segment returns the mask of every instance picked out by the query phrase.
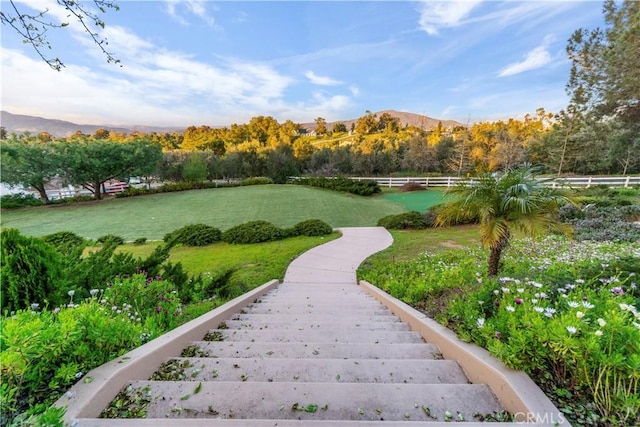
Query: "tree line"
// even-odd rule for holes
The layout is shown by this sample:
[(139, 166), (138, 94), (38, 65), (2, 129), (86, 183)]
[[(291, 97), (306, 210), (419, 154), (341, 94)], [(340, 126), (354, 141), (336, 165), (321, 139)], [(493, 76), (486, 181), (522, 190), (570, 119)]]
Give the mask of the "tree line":
[(331, 130), (323, 117), (315, 118), (316, 129), (312, 135), (290, 120), (280, 123), (271, 116), (255, 116), (248, 123), (219, 128), (204, 126), (190, 126), (183, 132), (146, 134), (138, 132), (127, 134), (98, 129), (92, 136), (78, 132), (66, 138), (55, 138), (48, 133), (11, 135), (1, 128), (2, 150), (2, 182), (34, 188), (45, 199), (44, 185), (54, 179), (92, 189), (97, 199), (101, 197), (101, 184), (110, 179), (138, 175), (154, 175), (164, 180), (183, 181), (268, 176), (276, 182), (285, 182), (290, 175), (332, 175), (451, 174), (460, 176), (512, 168), (525, 162), (536, 166), (545, 174), (640, 174), (640, 54), (640, 3), (632, 1), (617, 2), (606, 0), (603, 7), (606, 27), (576, 30), (568, 42), (567, 53), (572, 65), (566, 89), (570, 97), (569, 106), (555, 114), (540, 109), (522, 119), (501, 120), (447, 128), (440, 124), (431, 130), (402, 124), (388, 113), (377, 115), (368, 111), (347, 129), (345, 123), (335, 123)]

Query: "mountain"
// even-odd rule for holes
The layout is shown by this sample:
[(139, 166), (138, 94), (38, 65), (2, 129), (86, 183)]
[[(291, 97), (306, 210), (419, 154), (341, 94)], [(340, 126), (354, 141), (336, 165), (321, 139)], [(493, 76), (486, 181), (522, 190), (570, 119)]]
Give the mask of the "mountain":
[[(9, 134), (14, 133), (19, 134), (25, 132), (36, 134), (40, 132), (46, 132), (56, 137), (66, 137), (78, 131), (91, 135), (98, 129), (106, 129), (110, 131), (129, 133), (136, 131), (146, 133), (156, 132), (160, 133), (171, 132), (184, 132), (185, 128), (158, 127), (139, 125), (127, 127), (122, 126), (78, 124), (66, 121), (25, 115), (12, 114), (6, 111), (0, 111), (0, 126), (4, 127)], [(384, 113), (388, 113), (392, 116), (398, 118), (402, 126), (407, 125), (425, 129), (435, 128), (440, 120), (445, 128), (463, 125), (461, 123), (451, 120), (442, 120), (407, 112), (401, 112), (393, 110), (384, 110), (374, 113), (379, 117)], [(332, 122), (327, 122), (327, 128), (331, 130), (335, 123), (342, 122), (348, 129), (358, 120), (357, 118)], [(301, 127), (309, 131), (315, 130), (316, 123), (301, 123)]]
[[(458, 126), (466, 126), (463, 124), (453, 120), (441, 119), (437, 119), (422, 115), (406, 112), (401, 112), (393, 110), (384, 110), (373, 113), (379, 118), (382, 114), (387, 113), (393, 117), (398, 118), (402, 127), (407, 126), (412, 126), (423, 129), (431, 129), (436, 128), (439, 122), (442, 122), (444, 128), (452, 128)], [(353, 119), (331, 122), (327, 122), (327, 129), (331, 130), (334, 124), (339, 123), (344, 123), (348, 130), (353, 122), (354, 125), (358, 119)], [(301, 124), (301, 127), (309, 131), (317, 129), (314, 121), (313, 123), (305, 123)]]
[(25, 132), (36, 134), (40, 132), (46, 132), (57, 137), (65, 137), (79, 131), (85, 134), (92, 134), (98, 129), (105, 129), (116, 132), (123, 132), (128, 134), (135, 131), (146, 133), (156, 132), (160, 133), (177, 131), (182, 132), (185, 128), (178, 128), (158, 127), (139, 125), (128, 127), (108, 125), (84, 125), (66, 121), (25, 115), (12, 114), (6, 111), (0, 111), (0, 126), (4, 127), (9, 134), (14, 133), (19, 134)]

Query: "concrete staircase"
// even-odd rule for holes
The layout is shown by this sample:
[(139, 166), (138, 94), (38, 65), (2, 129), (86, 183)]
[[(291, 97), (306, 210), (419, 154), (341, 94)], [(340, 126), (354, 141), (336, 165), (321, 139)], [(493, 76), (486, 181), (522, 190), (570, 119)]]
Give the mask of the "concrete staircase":
[(146, 417), (163, 419), (206, 418), (265, 420), (265, 426), (287, 420), (417, 421), (473, 420), (476, 413), (484, 415), (502, 411), (502, 407), (487, 385), (469, 383), (467, 377), (455, 361), (443, 360), (436, 345), (425, 343), (420, 335), (412, 331), (385, 307), (354, 284), (289, 283), (285, 282), (208, 334), (209, 341), (195, 341), (189, 352), (203, 356), (172, 359), (170, 366), (181, 366), (180, 381), (137, 381), (132, 384), (134, 389), (146, 389), (153, 397)]
[[(316, 426), (379, 425), (394, 427), (407, 424), (441, 426), (457, 421), (477, 421), (475, 415), (492, 415), (508, 409), (518, 422), (498, 425), (519, 425), (527, 421), (539, 425), (567, 424), (557, 409), (524, 373), (510, 370), (482, 349), (459, 341), (451, 331), (369, 284), (357, 282), (355, 270), (365, 258), (391, 245), (393, 239), (384, 228), (349, 228), (341, 230), (343, 237), (306, 252), (289, 266), (283, 282), (272, 281), (88, 373), (89, 381), (80, 381), (55, 404), (66, 409), (65, 422), (78, 427), (111, 426), (131, 427), (208, 426)], [(129, 412), (118, 419), (100, 418), (100, 413), (110, 402)], [(138, 418), (143, 410), (146, 418)]]

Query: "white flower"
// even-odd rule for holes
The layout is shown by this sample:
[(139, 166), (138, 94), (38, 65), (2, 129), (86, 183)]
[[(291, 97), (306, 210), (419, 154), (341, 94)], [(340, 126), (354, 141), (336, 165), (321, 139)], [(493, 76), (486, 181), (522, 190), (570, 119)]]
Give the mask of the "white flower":
[(580, 311), (576, 312), (576, 315), (578, 319), (582, 319), (584, 317), (584, 313)]
[(524, 293), (525, 289), (523, 288), (517, 288), (517, 292), (520, 293)]
[(91, 289), (89, 292), (91, 296), (92, 296), (96, 295), (99, 291), (98, 289)]
[(505, 287), (503, 287), (501, 288), (502, 292), (506, 293), (510, 293), (510, 289)]
[(575, 327), (571, 326), (567, 326), (566, 328), (569, 333), (571, 334), (575, 334), (577, 331), (577, 329)]
[(69, 290), (68, 293), (69, 296), (72, 297), (74, 296), (75, 292), (74, 290)]
[(632, 322), (633, 326), (634, 326), (638, 329), (640, 329), (640, 323), (634, 322)]
[(564, 299), (568, 298), (568, 295), (564, 294), (561, 294), (561, 297), (566, 298)]
[(478, 318), (477, 321), (477, 327), (479, 328), (483, 328), (485, 321), (485, 319), (483, 318)]
[(37, 309), (39, 307), (39, 303), (33, 303), (29, 306), (34, 310)]
[(506, 310), (510, 312), (514, 312), (515, 310), (516, 309), (512, 306), (510, 305), (506, 307)]
[(499, 294), (499, 290), (495, 290), (493, 291), (494, 295), (498, 295)]
[(545, 311), (543, 307), (535, 306), (534, 309), (536, 312), (541, 313)]
[(629, 305), (624, 303), (620, 303), (622, 304), (619, 304), (620, 309), (624, 311), (628, 311), (629, 309)]
[(532, 299), (531, 301), (533, 304), (537, 304), (538, 303), (538, 299), (534, 299), (536, 298)]
[(579, 284), (583, 284), (586, 282), (582, 279), (576, 279), (576, 281), (575, 282)]
[(580, 305), (579, 303), (574, 301), (570, 301), (569, 303), (568, 301), (568, 306), (572, 308), (576, 308)]
[(604, 333), (600, 330), (596, 330), (595, 333), (596, 336), (602, 336), (603, 334)]
[(603, 319), (602, 318), (598, 318), (597, 320), (597, 324), (598, 323), (600, 327), (604, 327), (606, 325), (606, 321)]
[(548, 307), (543, 310), (545, 311), (544, 315), (548, 317), (552, 317), (556, 312), (556, 310)]
[(592, 304), (587, 301), (583, 301), (582, 303), (583, 307), (588, 308), (586, 309), (591, 309), (595, 307), (596, 306)]

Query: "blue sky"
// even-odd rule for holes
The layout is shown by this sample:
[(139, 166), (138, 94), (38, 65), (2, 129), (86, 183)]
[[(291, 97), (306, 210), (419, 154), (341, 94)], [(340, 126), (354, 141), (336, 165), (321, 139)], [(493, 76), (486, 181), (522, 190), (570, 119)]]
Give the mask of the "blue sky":
[[(603, 24), (601, 1), (463, 1), (459, 2), (357, 1), (286, 1), (118, 1), (120, 11), (110, 11), (103, 15), (109, 48), (124, 66), (109, 64), (73, 21), (69, 27), (50, 33), (54, 51), (67, 65), (60, 73), (50, 69), (9, 29), (2, 27), (1, 66), (2, 78), (1, 107), (9, 112), (95, 124), (180, 126), (197, 125), (219, 126), (246, 122), (255, 115), (271, 115), (279, 121), (309, 122), (320, 116), (330, 121), (361, 117), (368, 110), (396, 109), (437, 118), (471, 122), (521, 117), (542, 107), (555, 113), (567, 104), (565, 89), (570, 65), (565, 54), (566, 41), (577, 27), (594, 28)], [(33, 0), (17, 3), (20, 7), (48, 8), (52, 20), (66, 19), (54, 0)]]

